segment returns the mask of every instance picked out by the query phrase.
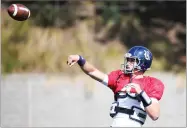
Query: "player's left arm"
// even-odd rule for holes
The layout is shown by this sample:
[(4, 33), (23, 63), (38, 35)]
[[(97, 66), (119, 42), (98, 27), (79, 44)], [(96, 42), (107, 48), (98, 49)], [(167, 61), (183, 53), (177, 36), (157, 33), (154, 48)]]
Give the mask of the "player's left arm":
[(164, 86), (162, 82), (158, 80), (154, 81), (156, 82), (153, 82), (151, 86), (149, 91), (147, 92), (146, 92), (140, 88), (140, 86), (136, 84), (132, 83), (134, 85), (132, 85), (135, 89), (138, 95), (138, 97), (142, 102), (144, 106), (146, 111), (151, 119), (153, 120), (157, 120), (159, 118), (160, 114), (160, 106), (159, 101), (161, 98), (163, 94), (164, 88)]
[(156, 79), (153, 80), (155, 81), (153, 81), (149, 90), (148, 92), (147, 90), (147, 94), (145, 91), (141, 91), (140, 97), (144, 98), (143, 99), (143, 102), (145, 109), (149, 116), (152, 120), (157, 120), (159, 118), (160, 114), (160, 106), (159, 101), (161, 98), (163, 94), (164, 89), (164, 85), (160, 80)]
[(160, 114), (160, 108), (159, 101), (158, 100), (154, 98), (150, 98), (152, 103), (148, 106), (146, 107), (145, 108), (145, 109), (149, 116), (152, 120), (157, 120), (159, 118)]

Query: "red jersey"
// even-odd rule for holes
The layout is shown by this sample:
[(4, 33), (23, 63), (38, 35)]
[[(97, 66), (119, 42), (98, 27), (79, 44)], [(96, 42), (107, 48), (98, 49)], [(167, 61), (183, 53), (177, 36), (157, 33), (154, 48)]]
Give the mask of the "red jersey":
[[(144, 78), (133, 79), (132, 83), (136, 83), (140, 85), (141, 89), (145, 91), (150, 98), (154, 98), (158, 100), (160, 100), (163, 94), (164, 88), (164, 84), (159, 80), (153, 77), (147, 76), (142, 77)], [(112, 72), (108, 74), (108, 87), (115, 93), (117, 93), (119, 91), (126, 85), (130, 82), (130, 76), (125, 74), (120, 70), (115, 70), (117, 71), (112, 71)], [(133, 87), (130, 92), (135, 92), (135, 90)]]

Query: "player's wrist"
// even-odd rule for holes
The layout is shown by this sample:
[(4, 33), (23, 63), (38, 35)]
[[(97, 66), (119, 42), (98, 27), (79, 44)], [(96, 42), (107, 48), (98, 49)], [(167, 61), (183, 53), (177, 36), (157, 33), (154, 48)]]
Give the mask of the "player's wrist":
[(80, 54), (79, 56), (79, 60), (77, 62), (79, 66), (84, 66), (86, 62), (86, 61)]
[(138, 94), (138, 97), (140, 101), (142, 101), (144, 107), (147, 107), (152, 104), (152, 100), (150, 98), (146, 93), (145, 91), (140, 91), (142, 92)]
[(137, 89), (136, 92), (138, 95), (143, 92), (142, 91), (141, 89)]

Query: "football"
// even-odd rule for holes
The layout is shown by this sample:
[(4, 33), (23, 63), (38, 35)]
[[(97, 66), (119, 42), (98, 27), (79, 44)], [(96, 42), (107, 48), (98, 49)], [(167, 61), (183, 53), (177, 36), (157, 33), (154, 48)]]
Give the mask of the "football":
[(8, 13), (10, 16), (11, 17), (15, 20), (19, 21), (23, 21), (27, 20), (30, 16), (30, 14), (31, 16), (30, 11), (25, 5), (21, 4), (14, 4), (10, 5), (7, 9)]

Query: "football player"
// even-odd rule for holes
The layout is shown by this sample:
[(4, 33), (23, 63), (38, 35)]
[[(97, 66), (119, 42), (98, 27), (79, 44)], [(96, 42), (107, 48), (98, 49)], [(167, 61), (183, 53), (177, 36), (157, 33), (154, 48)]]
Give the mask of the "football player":
[(164, 91), (164, 85), (159, 79), (149, 76), (144, 75), (145, 72), (150, 69), (152, 62), (152, 54), (149, 49), (142, 46), (133, 46), (124, 56), (125, 63), (121, 66), (124, 68), (112, 71), (108, 74), (103, 73), (87, 61), (82, 56), (78, 55), (69, 55), (67, 63), (70, 67), (76, 63), (79, 65), (83, 72), (90, 76), (92, 78), (100, 82), (101, 82), (112, 90), (114, 94), (114, 101), (111, 106), (110, 115), (113, 119), (113, 121), (110, 127), (141, 127), (145, 122), (147, 115), (154, 121), (159, 118), (160, 110), (159, 100), (161, 99)]

